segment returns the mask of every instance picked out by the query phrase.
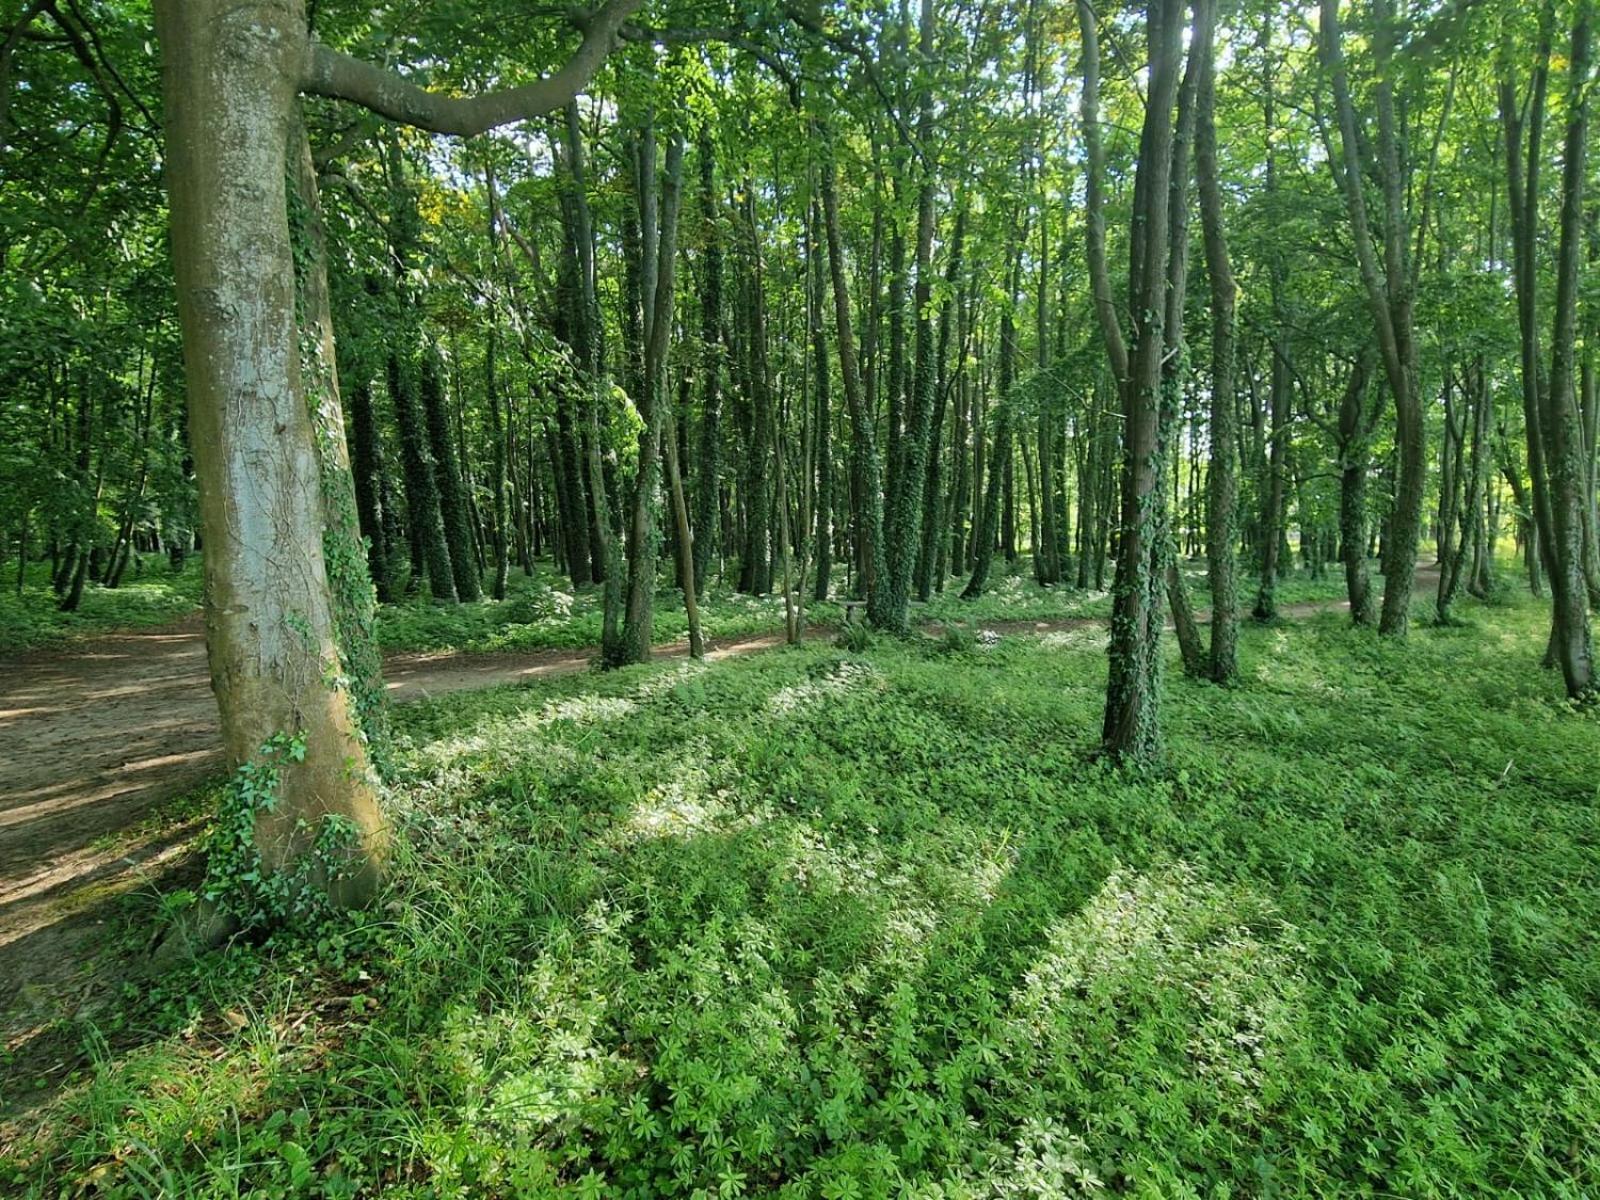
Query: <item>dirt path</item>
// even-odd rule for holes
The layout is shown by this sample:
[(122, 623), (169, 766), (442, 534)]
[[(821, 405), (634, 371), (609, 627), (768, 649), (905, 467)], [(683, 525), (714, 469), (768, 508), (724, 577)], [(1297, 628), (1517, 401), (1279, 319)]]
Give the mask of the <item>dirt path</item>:
[[(153, 885), (183, 858), (203, 817), (175, 821), (160, 812), (164, 803), (218, 775), (222, 767), (216, 709), (209, 682), (201, 624), (195, 618), (171, 627), (106, 636), (69, 647), (0, 658), (0, 1045), (14, 1052), (53, 1018), (83, 1011), (96, 995), (81, 969), (101, 945), (115, 900), (132, 889)], [(389, 694), (398, 702), (573, 673), (588, 668), (590, 652), (550, 651), (519, 654), (406, 653), (387, 656), (384, 669)], [(1102, 624), (1097, 618), (999, 622), (989, 626), (999, 632), (1043, 632)], [(708, 649), (713, 660), (778, 645), (782, 635), (772, 634), (719, 642)], [(1290, 616), (1347, 607), (1331, 601), (1287, 607)], [(661, 658), (685, 655), (686, 645), (658, 647)]]

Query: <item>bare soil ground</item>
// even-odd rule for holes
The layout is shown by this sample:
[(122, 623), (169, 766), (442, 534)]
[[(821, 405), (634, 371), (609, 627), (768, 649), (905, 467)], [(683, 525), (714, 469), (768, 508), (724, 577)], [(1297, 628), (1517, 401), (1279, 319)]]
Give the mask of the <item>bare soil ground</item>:
[[(219, 778), (223, 767), (201, 623), (196, 617), (169, 627), (110, 635), (63, 648), (0, 657), (0, 1052), (35, 1079), (60, 1074), (77, 1054), (47, 1033), (63, 1018), (91, 1016), (109, 998), (117, 973), (94, 969), (113, 941), (119, 899), (135, 889), (168, 887), (195, 870), (190, 851), (205, 818), (202, 804), (173, 810), (171, 802)], [(591, 652), (553, 651), (517, 654), (406, 653), (387, 656), (383, 667), (390, 696), (400, 703), (461, 690), (518, 684), (588, 669)], [(722, 658), (776, 646), (782, 635), (763, 635), (708, 646), (708, 658)], [(995, 632), (1043, 632), (1101, 624), (1093, 619), (993, 623)], [(1348, 606), (1327, 602), (1289, 606), (1284, 615), (1301, 616)], [(656, 648), (660, 657), (683, 656), (688, 648), (681, 644)], [(17, 1096), (12, 1087), (0, 1086), (0, 1108)]]

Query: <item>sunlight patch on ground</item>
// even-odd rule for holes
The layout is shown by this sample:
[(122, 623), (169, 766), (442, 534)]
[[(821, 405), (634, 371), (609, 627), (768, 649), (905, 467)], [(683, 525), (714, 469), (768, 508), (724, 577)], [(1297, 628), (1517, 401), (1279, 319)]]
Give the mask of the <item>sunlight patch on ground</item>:
[(1023, 1197), (1055, 1200), (1101, 1193), (1104, 1189), (1103, 1181), (1084, 1160), (1090, 1158), (1086, 1142), (1057, 1120), (1038, 1118), (1025, 1122), (1018, 1134), (1008, 1163), (984, 1180), (988, 1190), (979, 1194), (999, 1198)]
[(967, 876), (975, 898), (984, 903), (992, 902), (998, 892), (999, 886), (1014, 868), (1018, 856), (1014, 847), (1003, 841), (1000, 845), (980, 847)]
[(1071, 650), (1103, 652), (1109, 644), (1109, 631), (1102, 626), (1086, 626), (1055, 631), (1041, 635), (1038, 640), (1038, 644), (1041, 649), (1054, 650), (1067, 649)]
[(1086, 1000), (1096, 1007), (1136, 1005), (1175, 990), (1187, 1013), (1186, 1050), (1192, 1070), (1244, 1108), (1258, 1109), (1267, 1044), (1284, 1029), (1302, 985), (1299, 962), (1304, 953), (1295, 932), (1258, 896), (1205, 883), (1189, 865), (1179, 862), (1144, 873), (1117, 868), (1082, 909), (1053, 926), (1045, 950), (1012, 997), (1013, 1028), (1020, 1050), (1042, 1049), (1058, 1039), (1078, 1037), (1081, 1032), (1060, 1021), (1063, 1003)]
[(713, 788), (709, 772), (710, 752), (704, 740), (698, 740), (688, 746), (670, 763), (664, 766), (661, 779), (649, 789), (609, 840), (624, 843), (653, 838), (686, 837), (725, 832), (762, 823), (769, 815), (760, 810), (740, 813), (735, 809), (732, 795), (728, 791)]
[(599, 724), (619, 719), (635, 711), (638, 706), (634, 700), (625, 697), (575, 696), (552, 701), (535, 710), (480, 724), (472, 733), (437, 739), (426, 744), (418, 753), (419, 766), (426, 770), (443, 770), (462, 758), (481, 754), (492, 747), (503, 751), (514, 750), (518, 742), (558, 722), (566, 721), (578, 726)]
[[(437, 1053), (462, 1115), (485, 1137), (517, 1143), (524, 1137), (559, 1122), (576, 1122), (589, 1104), (625, 1076), (637, 1075), (640, 1068), (615, 1050), (605, 1049), (596, 1037), (611, 1007), (606, 992), (592, 981), (572, 977), (577, 964), (555, 961), (547, 954), (523, 975), (514, 994), (485, 1012), (475, 1003), (459, 1003), (447, 1014)], [(609, 926), (605, 914), (597, 914), (599, 925)]]
[(632, 699), (639, 703), (646, 703), (670, 691), (686, 681), (702, 674), (709, 669), (709, 664), (704, 661), (685, 659), (668, 668), (657, 671), (641, 681), (632, 694)]
[(844, 661), (839, 663), (823, 676), (787, 686), (776, 692), (768, 701), (768, 712), (775, 716), (792, 716), (811, 710), (827, 699), (840, 697), (852, 691), (880, 682), (884, 677), (878, 669), (864, 662)]

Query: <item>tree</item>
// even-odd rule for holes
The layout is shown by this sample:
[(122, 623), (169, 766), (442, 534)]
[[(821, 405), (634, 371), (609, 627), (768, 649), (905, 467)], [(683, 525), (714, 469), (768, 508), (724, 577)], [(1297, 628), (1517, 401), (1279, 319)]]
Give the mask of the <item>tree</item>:
[(1380, 359), (1395, 404), (1398, 465), (1394, 510), (1385, 535), (1385, 589), (1379, 626), (1381, 633), (1402, 638), (1407, 631), (1427, 480), (1426, 437), (1414, 316), (1415, 265), (1422, 255), (1410, 252), (1410, 226), (1395, 109), (1394, 60), (1395, 17), (1391, 0), (1373, 0), (1373, 62), (1376, 73), (1373, 91), (1377, 130), (1374, 162), (1370, 165), (1379, 182), (1382, 199), (1382, 265), (1378, 263), (1362, 180), (1367, 173), (1343, 48), (1338, 0), (1322, 0), (1320, 14), (1321, 58), (1331, 81), (1341, 155), (1328, 151), (1329, 167), (1344, 193), (1358, 267), (1374, 326)]
[(1212, 23), (1207, 23), (1197, 44), (1200, 66), (1196, 104), (1195, 173), (1210, 294), (1211, 328), (1209, 462), (1207, 504), (1207, 554), (1211, 600), (1209, 675), (1214, 682), (1228, 684), (1237, 674), (1237, 536), (1238, 460), (1235, 424), (1235, 318), (1237, 289), (1226, 237), (1215, 124), (1216, 73)]
[(1508, 66), (1503, 69), (1499, 91), (1512, 217), (1516, 296), (1521, 338), (1521, 370), (1534, 525), (1554, 604), (1549, 656), (1561, 669), (1569, 698), (1584, 699), (1596, 689), (1584, 570), (1586, 533), (1583, 519), (1593, 448), (1586, 448), (1576, 386), (1575, 360), (1592, 44), (1592, 12), (1589, 0), (1578, 0), (1572, 28), (1562, 174), (1552, 341), (1548, 375), (1540, 359), (1536, 255), (1541, 139), (1549, 72), (1551, 7), (1542, 9), (1540, 43), (1525, 119)]
[(158, 0), (154, 10), (164, 58), (167, 163), (174, 265), (184, 340), (190, 427), (206, 546), (207, 642), (228, 761), (249, 764), (274, 737), (295, 735), (304, 751), (281, 767), (278, 802), (255, 817), (255, 840), (266, 870), (280, 872), (304, 857), (327, 817), (338, 817), (355, 831), (356, 852), (329, 888), (340, 903), (369, 896), (381, 870), (387, 838), (347, 686), (329, 666), (339, 660), (332, 596), (320, 538), (325, 521), (317, 458), (300, 369), (294, 307), (294, 259), (284, 187), (299, 92), (346, 99), (405, 123), (465, 136), (557, 108), (588, 81), (609, 47), (617, 26), (640, 0), (614, 0), (593, 19), (579, 50), (560, 72), (536, 83), (465, 99), (430, 94), (387, 71), (334, 52), (311, 38), (299, 0), (234, 4), (216, 0)]
[(1159, 755), (1161, 593), (1164, 586), (1165, 492), (1163, 487), (1162, 366), (1166, 354), (1172, 169), (1176, 144), (1174, 112), (1183, 64), (1182, 43), (1183, 5), (1175, 0), (1153, 0), (1148, 9), (1149, 87), (1138, 157), (1130, 245), (1127, 310), (1131, 317), (1132, 343), (1124, 338), (1106, 263), (1103, 203), (1103, 159), (1099, 131), (1099, 59), (1095, 15), (1087, 0), (1078, 1), (1083, 44), (1083, 117), (1089, 174), (1086, 207), (1088, 257), (1096, 311), (1122, 403), (1124, 440), (1108, 685), (1102, 744), (1107, 755), (1122, 761), (1149, 762)]

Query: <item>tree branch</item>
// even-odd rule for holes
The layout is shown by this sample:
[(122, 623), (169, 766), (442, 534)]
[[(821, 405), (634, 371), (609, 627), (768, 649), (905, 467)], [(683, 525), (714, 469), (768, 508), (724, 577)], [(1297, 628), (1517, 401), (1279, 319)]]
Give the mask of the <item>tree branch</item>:
[(527, 84), (470, 97), (452, 97), (425, 90), (393, 72), (333, 50), (313, 40), (301, 89), (309, 94), (351, 101), (398, 122), (438, 133), (470, 137), (495, 127), (544, 115), (566, 104), (588, 84), (616, 41), (621, 24), (642, 5), (643, 0), (609, 0), (586, 24), (583, 40), (571, 59), (554, 74)]

